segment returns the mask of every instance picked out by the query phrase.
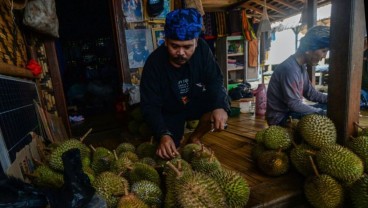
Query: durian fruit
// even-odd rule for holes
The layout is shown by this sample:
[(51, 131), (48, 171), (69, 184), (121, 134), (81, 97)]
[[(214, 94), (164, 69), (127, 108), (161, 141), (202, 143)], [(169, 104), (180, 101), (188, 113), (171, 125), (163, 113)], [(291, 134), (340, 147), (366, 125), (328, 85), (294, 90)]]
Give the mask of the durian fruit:
[(354, 183), (351, 187), (349, 191), (349, 195), (351, 199), (352, 203), (355, 208), (363, 208), (368, 207), (368, 175), (365, 174)]
[(100, 195), (106, 202), (109, 208), (114, 208), (116, 207), (120, 197), (124, 195), (124, 190), (129, 187), (129, 185), (128, 181), (124, 178), (113, 173), (108, 171), (105, 171), (98, 175), (92, 183), (93, 187), (96, 189), (96, 193)]
[(194, 143), (191, 143), (187, 144), (179, 150), (182, 158), (188, 162), (191, 162), (193, 156), (195, 152), (201, 149), (202, 148), (201, 145)]
[(118, 158), (115, 151), (114, 150), (114, 154), (115, 160), (111, 162), (110, 168), (110, 172), (111, 171), (116, 174), (122, 176), (126, 175), (128, 171), (128, 168), (132, 166), (133, 164), (133, 162), (129, 159), (126, 157)]
[(256, 160), (257, 160), (260, 154), (267, 150), (267, 149), (264, 145), (263, 143), (257, 143), (253, 146), (251, 154), (253, 159)]
[(138, 162), (147, 164), (155, 168), (157, 164), (156, 163), (156, 162), (153, 158), (149, 157), (142, 157), (144, 158), (140, 158), (138, 161)]
[(129, 152), (127, 151), (133, 152), (137, 151), (136, 150), (135, 146), (133, 144), (126, 142), (122, 142), (124, 143), (119, 144), (116, 148), (115, 150), (117, 155), (119, 155), (123, 152)]
[(303, 139), (309, 144), (314, 147), (319, 149), (320, 148), (331, 145), (335, 144), (337, 136), (336, 129), (334, 124), (328, 117), (316, 114), (310, 114), (301, 118), (299, 122), (298, 123), (298, 128), (297, 126), (298, 131)]
[(125, 157), (132, 161), (134, 163), (138, 161), (139, 159), (138, 155), (136, 153), (132, 152), (128, 151), (130, 152), (123, 152), (119, 155), (118, 156), (119, 158), (123, 158)]
[(289, 169), (289, 160), (288, 156), (285, 152), (272, 150), (268, 150), (260, 154), (257, 160), (257, 165), (261, 171), (267, 175), (272, 176), (279, 176), (286, 173)]
[(214, 178), (221, 188), (222, 189), (226, 199), (226, 203), (228, 207), (235, 208), (244, 208), (247, 203), (249, 199), (250, 192), (250, 188), (246, 180), (238, 173), (234, 171), (227, 169), (222, 169), (217, 171), (210, 174), (212, 178)]
[(60, 188), (64, 183), (64, 181), (63, 174), (59, 172), (55, 171), (46, 165), (39, 165), (34, 171), (32, 175), (32, 183), (36, 185), (37, 186), (41, 187), (56, 188)]
[(368, 136), (358, 136), (357, 138), (353, 138), (351, 137), (346, 143), (346, 147), (353, 151), (356, 154), (362, 159), (364, 166), (365, 172), (368, 172)]
[(144, 118), (143, 117), (142, 111), (141, 111), (140, 107), (137, 107), (133, 109), (130, 114), (133, 119), (133, 120), (138, 121), (143, 121)]
[(142, 180), (132, 184), (131, 188), (131, 192), (134, 193), (134, 194), (148, 205), (152, 207), (160, 207), (163, 202), (163, 195), (162, 191), (159, 186), (155, 183), (151, 181), (146, 180)]
[(163, 174), (165, 179), (165, 183), (168, 190), (175, 182), (176, 182), (178, 177), (187, 176), (187, 175), (191, 175), (193, 172), (191, 165), (187, 162), (186, 161), (179, 158), (175, 158), (171, 160), (166, 162), (163, 168)]
[(97, 176), (99, 174), (102, 172), (106, 171), (110, 169), (111, 162), (114, 160), (114, 156), (112, 152), (106, 148), (104, 147), (99, 147), (95, 148), (91, 145), (92, 150), (93, 150), (91, 166), (91, 167)]
[(357, 155), (347, 148), (337, 144), (321, 148), (319, 152), (316, 155), (316, 162), (317, 166), (322, 173), (329, 175), (337, 179), (350, 184), (354, 182), (362, 176), (364, 169), (363, 163), (361, 159)]
[(263, 135), (263, 142), (266, 148), (273, 150), (277, 150), (281, 149), (284, 150), (288, 149), (291, 145), (291, 137), (289, 133), (286, 128), (280, 126), (274, 125), (273, 125), (268, 128), (265, 131)]
[(116, 208), (151, 208), (146, 204), (137, 196), (133, 193), (129, 193), (126, 187), (125, 191), (125, 195), (120, 198), (119, 200)]
[(313, 156), (314, 155), (316, 150), (311, 146), (307, 144), (299, 144), (301, 145), (296, 145), (290, 152), (290, 158), (291, 164), (295, 167), (298, 172), (305, 176), (310, 176), (314, 174), (314, 172), (309, 156)]
[(163, 207), (166, 208), (176, 208), (180, 206), (178, 203), (178, 201), (176, 199), (176, 195), (174, 189), (169, 189), (166, 191), (165, 198), (163, 203)]
[(51, 152), (49, 162), (50, 167), (54, 169), (59, 171), (63, 171), (64, 169), (63, 163), (62, 160), (62, 154), (67, 151), (74, 148), (78, 148), (80, 150), (80, 154), (81, 158), (90, 157), (90, 149), (79, 140), (75, 139), (68, 139), (70, 140), (66, 140), (60, 144)]
[(263, 144), (264, 140), (264, 136), (263, 138), (265, 131), (268, 129), (261, 129), (263, 130), (258, 131), (255, 136), (255, 139), (257, 143)]
[(203, 173), (193, 172), (193, 174), (188, 175), (184, 177), (179, 177), (175, 184), (175, 192), (176, 198), (180, 207), (193, 208), (204, 207), (213, 208), (226, 207), (225, 197), (223, 192), (217, 182), (209, 176)]
[(203, 154), (194, 154), (196, 155), (192, 158), (191, 165), (193, 169), (194, 170), (200, 172), (206, 173), (210, 173), (214, 171), (220, 170), (222, 168), (221, 164), (215, 156), (213, 151), (211, 151), (211, 155), (209, 156), (203, 156)]
[(317, 176), (311, 176), (307, 178), (304, 184), (304, 193), (307, 199), (312, 206), (318, 208), (325, 208), (340, 207), (343, 205), (344, 197), (344, 192), (343, 188), (334, 178), (326, 174), (322, 174)]
[(147, 157), (151, 157), (152, 158), (156, 155), (157, 145), (158, 144), (153, 143), (153, 138), (150, 138), (152, 139), (148, 142), (144, 142), (138, 145), (138, 146), (136, 150), (136, 154), (137, 154), (139, 158)]
[(136, 162), (138, 163), (134, 163), (129, 169), (128, 173), (128, 177), (130, 181), (132, 184), (141, 180), (146, 180), (151, 181), (157, 184), (158, 185), (160, 185), (160, 176), (156, 169), (149, 165), (142, 163)]

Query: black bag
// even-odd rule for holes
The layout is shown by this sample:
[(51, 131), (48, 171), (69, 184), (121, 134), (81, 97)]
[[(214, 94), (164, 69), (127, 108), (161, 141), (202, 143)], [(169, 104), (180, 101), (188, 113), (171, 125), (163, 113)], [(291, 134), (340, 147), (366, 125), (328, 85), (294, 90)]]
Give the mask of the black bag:
[(242, 84), (238, 84), (238, 86), (229, 90), (229, 95), (232, 100), (238, 100), (242, 98), (249, 98), (253, 97), (252, 91), (251, 90), (251, 86), (248, 82)]

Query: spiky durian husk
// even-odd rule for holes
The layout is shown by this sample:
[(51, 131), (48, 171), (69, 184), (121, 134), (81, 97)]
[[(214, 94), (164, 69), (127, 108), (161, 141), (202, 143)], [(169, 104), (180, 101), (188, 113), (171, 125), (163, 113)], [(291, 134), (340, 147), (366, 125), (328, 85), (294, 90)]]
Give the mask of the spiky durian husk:
[(263, 144), (264, 140), (264, 134), (267, 129), (263, 129), (259, 131), (258, 131), (255, 136), (255, 139), (257, 143), (259, 143)]
[(200, 172), (206, 173), (210, 173), (214, 171), (220, 170), (222, 167), (221, 168), (221, 164), (218, 160), (213, 154), (211, 157), (193, 157), (191, 164), (193, 169), (194, 170)]
[(364, 164), (365, 172), (368, 172), (368, 136), (359, 136), (356, 138), (350, 139), (346, 144), (346, 146), (361, 158)]
[(126, 179), (111, 172), (105, 171), (98, 175), (92, 183), (93, 186), (96, 190), (96, 194), (97, 192), (107, 203), (108, 207), (113, 207), (115, 208), (119, 200), (120, 196), (124, 196), (124, 190), (129, 188), (129, 184), (127, 180)]
[(323, 175), (309, 177), (305, 182), (304, 187), (304, 192), (306, 197), (310, 204), (317, 208), (328, 208), (339, 207), (343, 204), (344, 198), (344, 193), (343, 188), (335, 179), (328, 175), (322, 174)]
[(368, 175), (364, 175), (353, 184), (349, 191), (349, 195), (351, 199), (353, 205), (357, 208), (361, 208), (368, 207)]
[(286, 173), (289, 169), (289, 161), (288, 156), (287, 154), (283, 152), (279, 152), (272, 150), (268, 150), (260, 154), (257, 160), (257, 164), (261, 171), (266, 174), (272, 176), (279, 176)]
[(302, 117), (298, 123), (298, 128), (297, 126), (298, 131), (304, 140), (309, 144), (318, 149), (336, 143), (337, 133), (336, 134), (336, 129), (334, 124), (328, 117), (316, 114), (312, 114)]
[(90, 157), (90, 149), (86, 146), (80, 141), (76, 139), (68, 139), (70, 140), (66, 140), (59, 145), (52, 151), (50, 155), (49, 162), (50, 167), (54, 169), (59, 171), (63, 171), (64, 169), (63, 163), (62, 160), (62, 154), (67, 151), (74, 148), (78, 148), (80, 151), (80, 156), (81, 158)]
[(115, 159), (114, 158), (113, 154), (111, 151), (104, 147), (97, 147), (93, 153), (92, 158), (91, 167), (94, 171), (97, 176), (99, 174), (110, 169), (111, 162)]
[(155, 166), (157, 165), (155, 160), (153, 158), (149, 157), (143, 157), (145, 158), (140, 158), (138, 161), (138, 162), (143, 163), (149, 165), (153, 167), (157, 167)]
[(178, 202), (181, 207), (190, 208), (206, 207), (211, 208), (226, 207), (225, 198), (224, 194), (220, 187), (215, 180), (207, 175), (197, 172), (193, 172), (195, 173), (187, 176), (179, 178), (175, 186), (175, 190), (176, 198)]
[(64, 181), (63, 174), (56, 171), (55, 171), (46, 165), (41, 165), (37, 167), (33, 173), (33, 174), (35, 177), (32, 181), (33, 184), (40, 187), (59, 188), (64, 184)]
[[(179, 158), (175, 158), (169, 161), (169, 162), (180, 171), (182, 176), (184, 176), (194, 173), (190, 164), (184, 160)], [(171, 186), (176, 182), (178, 177), (179, 177), (173, 169), (169, 167), (170, 166), (166, 163), (163, 168), (163, 173), (165, 180), (165, 184), (167, 189)]]
[(136, 150), (136, 154), (137, 154), (139, 158), (148, 157), (149, 157), (153, 158), (156, 154), (157, 145), (153, 143), (149, 142), (144, 142), (140, 144), (139, 144)]
[(309, 156), (315, 157), (311, 154), (311, 151), (315, 151), (315, 149), (311, 146), (307, 144), (300, 144), (293, 148), (290, 153), (290, 160), (292, 164), (296, 169), (297, 171), (305, 176), (309, 176), (314, 174), (313, 167), (310, 160)]
[(132, 161), (134, 163), (138, 161), (139, 159), (138, 155), (136, 153), (130, 152), (123, 152), (117, 156), (119, 157), (117, 158), (123, 158), (125, 157)]
[(279, 126), (273, 125), (268, 128), (265, 131), (263, 135), (263, 142), (266, 148), (274, 150), (278, 150), (280, 149), (284, 150), (290, 147), (291, 145), (291, 137), (289, 133), (286, 128)]
[(133, 144), (126, 142), (124, 142), (120, 144), (116, 147), (115, 151), (117, 155), (119, 155), (123, 152), (129, 152), (127, 151), (133, 152), (137, 151), (136, 150), (135, 146)]
[(110, 170), (116, 174), (123, 176), (127, 174), (128, 170), (128, 168), (132, 166), (133, 164), (133, 162), (129, 159), (126, 157), (122, 157), (124, 158), (119, 158), (111, 163)]
[(128, 171), (128, 177), (130, 181), (132, 184), (141, 180), (146, 180), (151, 181), (159, 185), (160, 185), (160, 178), (159, 174), (156, 169), (149, 165), (142, 163), (138, 163), (133, 164), (132, 168)]
[(181, 206), (179, 205), (177, 200), (176, 199), (176, 195), (174, 190), (172, 189), (168, 189), (166, 192), (165, 199), (163, 205), (164, 208), (177, 208)]
[(198, 144), (194, 143), (191, 143), (187, 144), (183, 147), (180, 149), (181, 157), (186, 161), (190, 163), (192, 159), (195, 152), (200, 150), (201, 148), (202, 147)]
[(324, 147), (317, 153), (316, 158), (317, 165), (320, 171), (342, 181), (350, 184), (354, 182), (362, 176), (364, 169), (363, 163), (361, 159), (357, 155), (347, 148), (336, 144), (334, 145)]
[(163, 203), (163, 195), (162, 191), (159, 186), (155, 183), (150, 181), (144, 180), (142, 180), (132, 184), (131, 188), (131, 192), (135, 194), (139, 198), (143, 201), (148, 205), (154, 207), (161, 207), (162, 201)]
[(148, 208), (150, 207), (146, 204), (134, 194), (130, 194), (125, 196), (124, 196), (119, 199), (118, 203), (117, 208)]
[(238, 173), (227, 169), (223, 169), (218, 171), (211, 173), (211, 175), (217, 182), (220, 186), (224, 193), (226, 198), (226, 204), (231, 208), (244, 208), (247, 203), (249, 199), (250, 192), (250, 188), (246, 180)]
[(261, 153), (262, 153), (268, 149), (264, 146), (264, 144), (262, 143), (257, 143), (257, 145), (256, 143), (252, 149), (252, 153), (251, 154), (253, 159), (256, 160), (257, 160), (257, 159)]

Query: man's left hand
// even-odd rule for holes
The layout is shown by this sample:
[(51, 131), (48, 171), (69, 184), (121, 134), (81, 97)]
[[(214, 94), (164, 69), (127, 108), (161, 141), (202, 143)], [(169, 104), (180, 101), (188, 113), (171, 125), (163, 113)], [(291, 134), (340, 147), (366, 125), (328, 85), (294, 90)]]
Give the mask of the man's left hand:
[(222, 108), (220, 109), (216, 109), (212, 111), (211, 119), (212, 129), (211, 131), (222, 131), (222, 130), (226, 129), (227, 125), (228, 116), (227, 112), (223, 109)]

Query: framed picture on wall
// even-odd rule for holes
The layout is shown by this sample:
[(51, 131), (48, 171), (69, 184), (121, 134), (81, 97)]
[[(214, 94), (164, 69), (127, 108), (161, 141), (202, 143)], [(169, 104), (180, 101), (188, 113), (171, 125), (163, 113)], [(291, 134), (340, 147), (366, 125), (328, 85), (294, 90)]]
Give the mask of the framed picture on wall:
[(130, 30), (125, 30), (126, 42), (127, 52), (128, 54), (129, 68), (136, 68), (143, 67), (146, 60), (149, 54), (153, 51), (153, 47), (151, 29), (128, 29)]
[(122, 9), (127, 22), (142, 22), (143, 20), (143, 13), (142, 0), (122, 0)]
[(174, 3), (170, 1), (172, 0), (164, 0), (164, 8), (160, 15), (157, 16), (153, 18), (156, 19), (165, 19), (167, 14), (171, 11), (172, 11), (174, 6), (173, 4)]
[(158, 28), (152, 28), (152, 33), (153, 45), (154, 49), (155, 49), (160, 46), (160, 45), (164, 43), (164, 28), (160, 27)]

